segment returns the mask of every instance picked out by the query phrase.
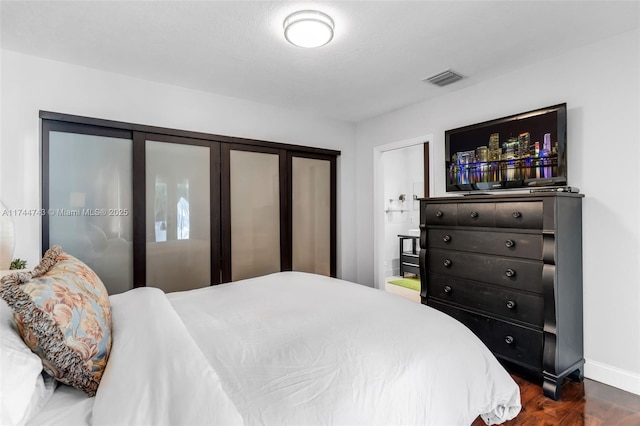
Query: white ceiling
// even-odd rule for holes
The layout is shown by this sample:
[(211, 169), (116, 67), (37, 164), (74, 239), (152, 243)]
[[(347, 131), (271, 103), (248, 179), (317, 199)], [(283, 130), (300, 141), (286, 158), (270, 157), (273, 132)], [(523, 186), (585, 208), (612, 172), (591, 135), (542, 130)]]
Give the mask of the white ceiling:
[[(272, 1), (1, 1), (1, 48), (179, 86), (301, 110), (347, 121), (359, 121), (489, 79), (607, 37), (638, 28), (640, 20), (640, 1), (302, 1), (294, 2)], [(332, 42), (320, 48), (307, 50), (289, 45), (282, 35), (282, 22), (290, 12), (308, 8), (320, 10), (332, 16), (335, 22), (335, 36)], [(424, 83), (422, 79), (451, 67), (468, 78), (443, 88)]]

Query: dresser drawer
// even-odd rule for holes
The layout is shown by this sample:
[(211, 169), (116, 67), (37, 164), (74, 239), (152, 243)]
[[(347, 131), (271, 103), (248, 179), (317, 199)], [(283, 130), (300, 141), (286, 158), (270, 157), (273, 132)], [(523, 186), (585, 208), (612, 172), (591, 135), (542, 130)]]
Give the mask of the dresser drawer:
[(542, 332), (502, 321), (456, 308), (450, 305), (430, 300), (429, 305), (450, 315), (465, 325), (478, 336), (495, 355), (531, 367), (541, 369), (542, 365), (543, 336)]
[(504, 202), (495, 204), (495, 226), (498, 227), (528, 229), (542, 229), (543, 225), (543, 204), (540, 200), (533, 202)]
[(542, 293), (542, 278), (543, 262), (540, 261), (478, 254), (439, 249), (432, 249), (427, 251), (428, 271), (443, 275), (469, 279), (538, 293)]
[(427, 280), (427, 293), (430, 297), (488, 313), (542, 328), (543, 324), (543, 299), (541, 295), (519, 292), (508, 288), (491, 286), (473, 281), (453, 278), (431, 273)]
[(428, 230), (427, 240), (429, 248), (443, 248), (452, 250), (473, 252), (515, 257), (542, 260), (542, 249), (543, 239), (542, 234), (525, 234), (509, 232), (475, 231), (455, 229), (445, 229), (433, 228)]
[(457, 214), (457, 204), (455, 203), (445, 204), (427, 204), (425, 208), (425, 219), (426, 225), (451, 225), (455, 226), (457, 222), (456, 218)]
[(495, 203), (459, 203), (457, 207), (457, 225), (463, 226), (493, 227), (495, 222), (494, 218), (495, 208)]

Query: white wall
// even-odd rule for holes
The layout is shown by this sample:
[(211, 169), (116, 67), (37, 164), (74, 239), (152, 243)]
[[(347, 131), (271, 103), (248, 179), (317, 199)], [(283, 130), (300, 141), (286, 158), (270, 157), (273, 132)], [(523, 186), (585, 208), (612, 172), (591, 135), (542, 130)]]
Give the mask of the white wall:
[(568, 177), (570, 185), (579, 187), (585, 195), (583, 207), (584, 299), (585, 372), (588, 377), (640, 394), (640, 214), (640, 175), (638, 171), (640, 123), (640, 33), (636, 30), (591, 45), (508, 74), (360, 123), (357, 130), (358, 240), (358, 280), (363, 283), (374, 280), (373, 218), (366, 213), (373, 208), (373, 147), (395, 142), (426, 134), (432, 134), (430, 174), (434, 189), (432, 196), (444, 195), (444, 130), (563, 102), (568, 104)]
[[(356, 251), (355, 226), (355, 126), (349, 123), (326, 119), (272, 106), (180, 88), (29, 56), (1, 49), (0, 54), (1, 115), (0, 144), (0, 198), (9, 209), (34, 209), (40, 207), (40, 150), (39, 111), (42, 110), (163, 127), (342, 150), (338, 161), (338, 276), (355, 281), (355, 255)], [(39, 262), (41, 234), (40, 217), (15, 217), (17, 241), (14, 256), (26, 259), (32, 267)]]

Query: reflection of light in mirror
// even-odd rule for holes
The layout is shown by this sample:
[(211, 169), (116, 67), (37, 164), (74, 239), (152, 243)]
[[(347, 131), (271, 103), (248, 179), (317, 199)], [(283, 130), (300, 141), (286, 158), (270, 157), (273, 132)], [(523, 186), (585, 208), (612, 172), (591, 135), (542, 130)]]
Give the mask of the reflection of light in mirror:
[(189, 239), (189, 200), (189, 182), (186, 178), (186, 183), (178, 184), (177, 189), (178, 196), (177, 211), (177, 240), (184, 240)]
[(155, 192), (154, 202), (155, 242), (162, 242), (167, 241), (167, 184), (159, 181), (156, 177)]
[[(114, 169), (113, 172), (114, 173), (113, 180), (116, 182), (114, 199), (116, 200), (114, 204), (109, 203), (108, 209), (109, 208), (115, 207), (117, 212), (121, 211), (121, 190), (120, 173), (118, 169)], [(113, 215), (109, 217), (109, 228), (112, 234), (116, 235), (119, 239), (121, 236), (121, 215)]]

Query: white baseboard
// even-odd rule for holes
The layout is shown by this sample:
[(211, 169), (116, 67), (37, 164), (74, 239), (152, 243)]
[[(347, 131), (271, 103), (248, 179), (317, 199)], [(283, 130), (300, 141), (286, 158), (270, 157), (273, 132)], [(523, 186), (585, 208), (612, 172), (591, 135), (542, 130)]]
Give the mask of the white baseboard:
[(584, 372), (585, 377), (635, 394), (640, 395), (640, 374), (620, 369), (609, 365), (586, 359), (585, 361)]

